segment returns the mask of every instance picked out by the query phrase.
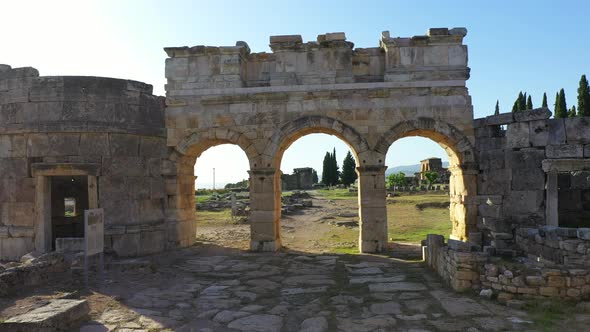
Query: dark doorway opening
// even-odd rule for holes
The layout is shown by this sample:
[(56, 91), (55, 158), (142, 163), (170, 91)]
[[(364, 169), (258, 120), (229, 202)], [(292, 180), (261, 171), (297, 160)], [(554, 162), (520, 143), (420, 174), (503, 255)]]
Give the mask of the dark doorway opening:
[(55, 250), (56, 239), (61, 238), (84, 238), (84, 210), (89, 209), (88, 186), (87, 176), (56, 176), (51, 178), (51, 206), (52, 250)]
[(586, 171), (573, 171), (558, 174), (558, 219), (560, 227), (569, 227), (573, 228), (584, 227), (590, 227), (590, 172)]

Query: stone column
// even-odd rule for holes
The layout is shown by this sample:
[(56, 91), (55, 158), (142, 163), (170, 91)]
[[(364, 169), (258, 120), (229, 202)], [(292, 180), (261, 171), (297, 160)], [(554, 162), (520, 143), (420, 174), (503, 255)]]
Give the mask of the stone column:
[(558, 213), (558, 173), (554, 171), (547, 172), (546, 193), (546, 225), (551, 226), (559, 226)]
[(280, 232), (280, 216), (281, 212), (280, 183), (280, 171), (273, 168), (257, 168), (249, 171), (250, 177), (250, 206), (251, 240), (250, 249), (253, 251), (276, 251), (281, 247)]
[(381, 252), (386, 250), (387, 240), (387, 221), (386, 198), (385, 175), (386, 166), (377, 165), (379, 166), (365, 166), (357, 167), (359, 199), (359, 216), (360, 220), (359, 225), (360, 230), (359, 239), (359, 249), (361, 253)]

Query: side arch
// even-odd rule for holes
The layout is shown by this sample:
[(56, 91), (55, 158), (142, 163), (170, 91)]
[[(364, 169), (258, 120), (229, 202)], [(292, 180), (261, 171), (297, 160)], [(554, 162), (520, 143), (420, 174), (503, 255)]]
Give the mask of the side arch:
[(258, 156), (253, 142), (242, 133), (228, 129), (208, 129), (210, 130), (194, 132), (186, 136), (174, 147), (176, 152), (182, 155), (195, 158), (201, 155), (206, 150), (214, 146), (224, 144), (234, 144), (240, 147), (246, 154), (250, 162)]
[(308, 134), (321, 133), (332, 135), (338, 137), (350, 147), (357, 161), (360, 162), (359, 155), (369, 151), (369, 146), (365, 138), (352, 127), (338, 120), (329, 117), (319, 116), (306, 116), (288, 122), (279, 128), (272, 137), (264, 153), (264, 154), (272, 159), (272, 167), (279, 169), (283, 154), (291, 144), (300, 138)]
[(222, 144), (234, 144), (240, 147), (245, 153), (251, 166), (257, 155), (255, 147), (249, 139), (242, 133), (226, 129), (214, 128), (198, 132), (196, 131), (187, 135), (177, 144), (170, 149), (167, 159), (162, 161), (161, 170), (165, 180), (166, 201), (165, 206), (167, 225), (171, 238), (178, 239), (176, 245), (187, 246), (194, 244), (196, 231), (195, 190), (195, 181), (194, 168), (198, 158), (206, 149)]
[(410, 136), (419, 136), (429, 138), (443, 147), (452, 159), (456, 158), (455, 160), (451, 160), (451, 164), (460, 165), (468, 165), (476, 162), (475, 157), (475, 150), (471, 141), (461, 130), (446, 122), (429, 118), (419, 118), (412, 120), (404, 121), (395, 125), (382, 135), (375, 146), (375, 150), (381, 153), (386, 154), (390, 146), (398, 139)]
[(475, 152), (472, 142), (466, 134), (456, 127), (446, 122), (429, 118), (418, 118), (416, 119), (402, 122), (395, 125), (381, 136), (375, 147), (376, 151), (386, 154), (390, 146), (398, 139), (410, 136), (419, 136), (431, 139), (440, 145), (449, 155), (451, 177), (450, 182), (450, 219), (452, 223), (452, 229), (451, 238), (462, 240), (468, 240), (471, 232), (475, 232), (477, 221), (477, 206), (476, 202), (477, 188), (477, 182), (476, 178), (478, 171)]

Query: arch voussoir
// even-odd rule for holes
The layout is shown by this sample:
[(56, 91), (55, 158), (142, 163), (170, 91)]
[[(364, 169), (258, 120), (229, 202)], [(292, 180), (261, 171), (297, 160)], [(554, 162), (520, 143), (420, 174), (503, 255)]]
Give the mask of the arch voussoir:
[(338, 120), (328, 117), (314, 115), (303, 117), (287, 122), (274, 133), (262, 154), (272, 156), (275, 161), (275, 167), (277, 167), (282, 157), (282, 153), (297, 139), (308, 134), (317, 133), (322, 133), (334, 135), (338, 137), (351, 147), (356, 157), (358, 157), (358, 153), (368, 150), (369, 146), (365, 138), (352, 127)]

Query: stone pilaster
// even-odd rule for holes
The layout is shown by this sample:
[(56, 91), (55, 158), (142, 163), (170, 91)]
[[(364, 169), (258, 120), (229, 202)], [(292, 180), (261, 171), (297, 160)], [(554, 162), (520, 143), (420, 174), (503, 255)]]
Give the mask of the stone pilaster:
[(386, 199), (385, 174), (386, 166), (377, 165), (379, 166), (367, 166), (357, 167), (359, 194), (359, 215), (360, 221), (359, 248), (360, 252), (366, 253), (373, 252), (381, 252), (386, 250), (387, 240), (387, 220)]
[(469, 234), (477, 231), (477, 212), (478, 210), (476, 196), (477, 177), (478, 171), (467, 165), (453, 166), (448, 168), (451, 173), (450, 184), (450, 216), (453, 227), (450, 238), (463, 241), (468, 240)]
[(249, 171), (250, 177), (250, 203), (251, 211), (250, 215), (251, 231), (251, 241), (250, 248), (254, 251), (276, 251), (281, 247), (280, 232), (280, 209), (281, 205), (280, 194), (280, 171), (273, 168), (258, 168)]

